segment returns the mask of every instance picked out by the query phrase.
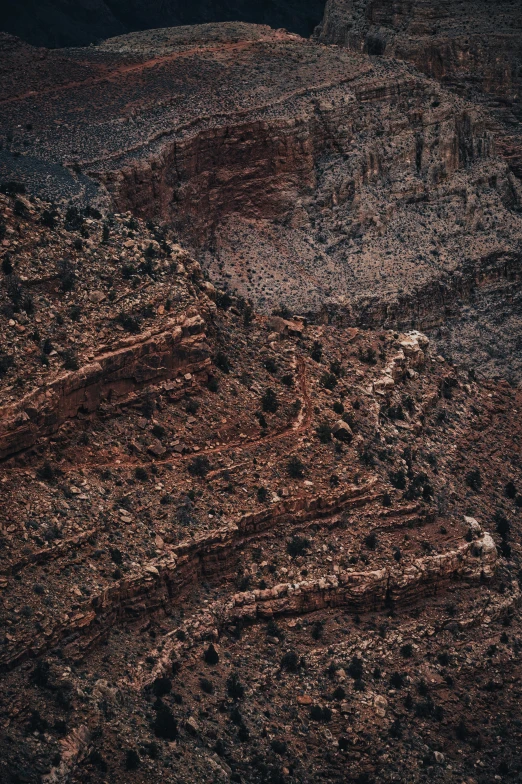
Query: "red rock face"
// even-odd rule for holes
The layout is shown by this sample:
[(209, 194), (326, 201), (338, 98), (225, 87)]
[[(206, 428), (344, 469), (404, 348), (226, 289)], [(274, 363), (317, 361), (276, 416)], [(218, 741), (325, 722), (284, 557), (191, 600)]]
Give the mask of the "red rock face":
[(317, 33), (317, 39), (377, 55), (396, 58), (413, 63), (420, 71), (440, 81), (446, 86), (473, 99), (481, 95), (503, 130), (500, 147), (518, 177), (522, 177), (522, 146), (519, 127), (522, 116), (522, 73), (520, 69), (522, 58), (522, 12), (519, 5), (508, 1), (492, 3), (479, 1), (458, 3), (417, 0), (402, 3), (374, 0), (355, 5), (351, 0), (329, 0), (324, 19)]

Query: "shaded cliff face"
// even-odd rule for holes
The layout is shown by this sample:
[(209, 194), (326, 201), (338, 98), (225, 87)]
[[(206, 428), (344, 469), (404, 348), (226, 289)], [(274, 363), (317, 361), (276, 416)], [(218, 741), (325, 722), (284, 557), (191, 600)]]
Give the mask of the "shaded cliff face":
[[(401, 782), (405, 763), (414, 782), (437, 781), (476, 778), (477, 746), (489, 765), (481, 784), (497, 769), (508, 783), (518, 779), (522, 742), (517, 711), (522, 670), (519, 652), (522, 482), (520, 455), (522, 391), (502, 382), (482, 381), (443, 360), (423, 333), (336, 327), (262, 315), (211, 285), (169, 228), (124, 214), (103, 217), (92, 209), (60, 208), (20, 193), (0, 196), (3, 257), (0, 278), (0, 518), (0, 674), (0, 780), (9, 784), (74, 784), (241, 781), (245, 784), (336, 784), (344, 780)], [(490, 720), (477, 725), (469, 720), (472, 709)]]
[(286, 33), (245, 25), (211, 25), (132, 34), (87, 50), (43, 52), (12, 43), (3, 64), (6, 77), (0, 110), (6, 134), (0, 165), (4, 179), (21, 179), (46, 196), (97, 200), (106, 207), (168, 222), (195, 252), (214, 281), (238, 291), (267, 312), (281, 302), (297, 312), (310, 312), (351, 324), (430, 328), (439, 324), (478, 293), (519, 285), (520, 185), (497, 152), (497, 137), (481, 111), (406, 65), (314, 43)]
[(36, 46), (56, 47), (85, 46), (116, 35), (131, 31), (180, 25), (191, 25), (212, 22), (239, 21), (266, 25), (276, 28), (284, 28), (309, 37), (323, 16), (325, 0), (211, 0), (197, 0), (187, 3), (182, 0), (100, 0), (21, 0), (15, 4), (6, 4), (0, 12), (0, 30), (16, 35)]
[(440, 81), (446, 86), (486, 105), (503, 128), (505, 138), (502, 143), (505, 153), (512, 158), (512, 166), (518, 177), (522, 177), (522, 135), (520, 129), (522, 118), (522, 9), (519, 3), (508, 0), (492, 3), (481, 0), (460, 3), (413, 0), (398, 3), (387, 0), (368, 0), (358, 3), (347, 0), (329, 0), (324, 18), (316, 33), (319, 40), (386, 57), (392, 57), (411, 62), (422, 72)]

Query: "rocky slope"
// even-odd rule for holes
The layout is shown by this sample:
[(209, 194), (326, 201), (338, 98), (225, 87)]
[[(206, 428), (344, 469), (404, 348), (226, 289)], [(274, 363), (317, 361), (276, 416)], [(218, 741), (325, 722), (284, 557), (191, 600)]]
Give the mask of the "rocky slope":
[(308, 37), (320, 21), (324, 10), (324, 0), (248, 0), (196, 0), (189, 4), (176, 0), (154, 0), (147, 2), (140, 0), (45, 0), (39, 3), (34, 0), (21, 0), (15, 5), (5, 5), (0, 11), (0, 30), (15, 35), (36, 46), (56, 47), (75, 46), (86, 46), (104, 39), (130, 31), (181, 25), (190, 25), (213, 22), (238, 21), (268, 25), (274, 28), (285, 28)]
[[(87, 50), (40, 51), (5, 38), (4, 85), (0, 108), (5, 136), (0, 168), (6, 180), (20, 180), (47, 198), (70, 198), (169, 222), (217, 283), (253, 300), (257, 308), (268, 311), (281, 303), (294, 311), (363, 326), (434, 328), (460, 312), (464, 302), (475, 308), (479, 329), (469, 337), (469, 363), (486, 372), (508, 371), (501, 360), (492, 363), (480, 337), (499, 297), (509, 304), (505, 319), (517, 321), (521, 237), (520, 183), (498, 152), (498, 136), (485, 115), (469, 101), (456, 97), (408, 66), (306, 41), (291, 34), (245, 25), (213, 25), (133, 34)], [(498, 358), (507, 330), (500, 329), (490, 341)]]
[[(0, 284), (2, 426), (0, 587), (3, 597), (1, 626), (0, 777), (7, 782), (239, 781), (290, 784), (346, 780), (400, 782), (405, 759), (415, 782), (470, 777), (484, 784), (494, 769), (506, 781), (515, 781), (519, 771), (520, 731), (515, 719), (520, 677), (519, 587), (522, 478), (520, 467), (520, 392), (503, 383), (482, 382), (442, 360), (420, 332), (371, 331), (256, 315), (249, 303), (214, 288), (168, 228), (123, 214), (103, 217), (94, 210), (59, 209), (19, 194), (0, 196), (3, 254)], [(486, 715), (491, 723), (474, 724), (474, 713)], [(500, 747), (498, 732), (510, 738)]]
[(485, 104), (500, 127), (502, 139), (501, 147), (517, 176), (522, 178), (522, 138), (520, 127), (522, 116), (522, 8), (513, 0), (502, 0), (493, 4), (484, 0), (456, 3), (449, 1), (415, 0), (398, 4), (386, 0), (329, 0), (323, 21), (317, 32), (318, 39), (368, 53), (412, 62), (419, 70), (460, 94)]

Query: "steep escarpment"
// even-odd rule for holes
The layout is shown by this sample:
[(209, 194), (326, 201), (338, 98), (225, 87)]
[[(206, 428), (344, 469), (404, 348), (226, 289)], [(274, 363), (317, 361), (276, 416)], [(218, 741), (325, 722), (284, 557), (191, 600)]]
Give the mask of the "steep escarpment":
[(310, 42), (266, 28), (236, 24), (172, 29), (118, 37), (90, 50), (42, 54), (10, 43), (4, 70), (14, 78), (6, 81), (1, 109), (8, 134), (0, 165), (5, 177), (20, 180), (48, 197), (61, 196), (170, 223), (216, 283), (248, 298), (266, 312), (281, 303), (295, 312), (348, 314), (353, 324), (429, 328), (445, 320), (440, 306), (458, 309), (460, 302), (471, 302), (478, 287), (489, 303), (500, 279), (516, 289), (520, 233), (520, 183), (498, 153), (499, 137), (485, 114), (470, 102), (452, 95), (408, 66)]
[(371, 55), (395, 58), (413, 63), (418, 69), (460, 94), (465, 94), (487, 107), (498, 124), (502, 139), (500, 148), (518, 178), (522, 177), (522, 141), (520, 127), (522, 116), (522, 72), (520, 66), (522, 59), (522, 16), (520, 5), (510, 0), (493, 3), (478, 1), (458, 3), (423, 0), (399, 4), (381, 0), (355, 3), (350, 0), (329, 0), (323, 21), (316, 33), (319, 40), (367, 52)]

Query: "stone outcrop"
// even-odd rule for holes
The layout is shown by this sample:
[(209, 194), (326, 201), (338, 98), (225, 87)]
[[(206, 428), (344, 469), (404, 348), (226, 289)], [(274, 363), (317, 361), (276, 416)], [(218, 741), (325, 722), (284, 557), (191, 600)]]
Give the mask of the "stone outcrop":
[(55, 379), (44, 388), (31, 393), (15, 404), (0, 409), (0, 460), (33, 445), (38, 438), (52, 434), (66, 421), (81, 412), (87, 414), (96, 411), (102, 402), (121, 403), (133, 392), (151, 384), (185, 373), (206, 373), (209, 362), (204, 330), (204, 321), (199, 315), (187, 319), (180, 324), (174, 323), (171, 329), (158, 334), (144, 333), (138, 338), (125, 338), (120, 344), (101, 354), (90, 364), (76, 371), (64, 374)]
[(461, 93), (466, 92), (475, 98), (480, 93), (503, 129), (499, 147), (518, 177), (522, 177), (522, 141), (518, 125), (522, 117), (522, 75), (519, 68), (522, 55), (522, 14), (520, 6), (507, 0), (491, 3), (482, 0), (460, 3), (425, 0), (397, 3), (386, 0), (367, 0), (359, 4), (348, 0), (328, 0), (323, 21), (316, 32), (317, 39), (376, 55), (395, 58), (413, 63), (420, 71)]

